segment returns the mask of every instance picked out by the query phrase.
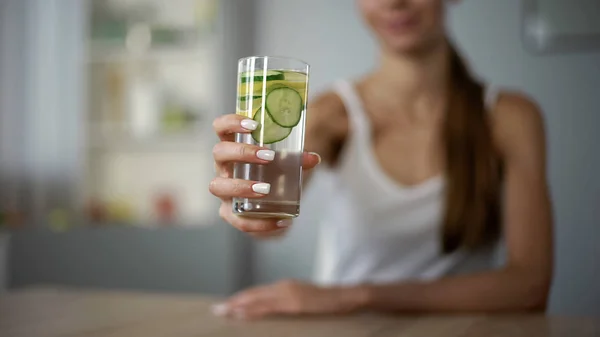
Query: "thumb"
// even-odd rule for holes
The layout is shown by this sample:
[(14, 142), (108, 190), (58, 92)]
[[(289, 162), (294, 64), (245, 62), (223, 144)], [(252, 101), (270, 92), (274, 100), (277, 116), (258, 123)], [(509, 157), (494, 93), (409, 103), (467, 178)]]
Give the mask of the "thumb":
[(303, 155), (303, 164), (302, 162), (303, 169), (308, 170), (313, 168), (318, 165), (321, 161), (321, 159), (320, 155), (314, 152), (304, 152)]

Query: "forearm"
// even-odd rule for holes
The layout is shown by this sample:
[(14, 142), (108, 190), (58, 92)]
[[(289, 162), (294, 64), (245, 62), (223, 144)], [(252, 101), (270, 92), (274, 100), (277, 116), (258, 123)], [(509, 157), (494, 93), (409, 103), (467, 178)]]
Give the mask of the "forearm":
[(345, 296), (357, 301), (356, 308), (363, 309), (393, 311), (418, 312), (488, 312), (501, 311), (544, 310), (549, 287), (548, 283), (544, 277), (539, 277), (534, 273), (508, 269), (469, 275), (450, 277), (428, 282), (408, 282), (386, 285), (368, 285), (345, 289)]

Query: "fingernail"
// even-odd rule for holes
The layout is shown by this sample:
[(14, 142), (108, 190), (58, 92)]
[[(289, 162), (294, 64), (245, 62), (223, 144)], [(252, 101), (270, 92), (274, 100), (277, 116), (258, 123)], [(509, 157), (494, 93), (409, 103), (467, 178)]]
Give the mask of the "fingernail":
[(257, 150), (256, 156), (260, 159), (270, 161), (274, 160), (275, 154), (276, 153), (272, 150), (259, 150), (258, 152)]
[(270, 193), (270, 189), (271, 185), (268, 183), (257, 183), (252, 186), (252, 190), (257, 193), (266, 195)]
[(321, 163), (321, 159), (322, 160), (320, 155), (318, 153), (314, 152), (309, 152), (309, 154), (316, 156), (317, 156), (318, 160), (318, 161), (317, 165)]
[(292, 220), (288, 219), (284, 219), (286, 220), (282, 220), (278, 221), (276, 225), (279, 227), (288, 227), (292, 225)]
[(227, 305), (222, 303), (221, 304), (217, 304), (212, 306), (211, 309), (212, 313), (216, 316), (226, 316), (229, 310)]
[(241, 121), (241, 125), (244, 129), (251, 130), (256, 130), (256, 129), (258, 126), (258, 122), (255, 121), (251, 119), (245, 119)]

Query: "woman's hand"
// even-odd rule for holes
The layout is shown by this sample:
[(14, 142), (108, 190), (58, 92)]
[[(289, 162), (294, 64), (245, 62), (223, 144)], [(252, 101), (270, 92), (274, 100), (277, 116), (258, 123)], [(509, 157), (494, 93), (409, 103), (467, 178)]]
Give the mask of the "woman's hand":
[(213, 314), (220, 316), (224, 316), (239, 319), (256, 319), (273, 315), (328, 314), (335, 314), (348, 313), (361, 307), (366, 302), (366, 292), (360, 288), (325, 288), (297, 281), (290, 280), (280, 282), (270, 285), (248, 289), (234, 296), (224, 303), (218, 304), (213, 307)]
[[(262, 236), (277, 236), (291, 224), (291, 220), (273, 219), (254, 219), (237, 216), (232, 211), (232, 198), (236, 197), (247, 198), (260, 198), (268, 195), (270, 188), (269, 183), (237, 179), (233, 179), (233, 163), (238, 162), (261, 164), (267, 164), (274, 159), (275, 153), (271, 150), (254, 145), (244, 144), (234, 142), (235, 133), (250, 133), (258, 127), (258, 122), (236, 114), (230, 114), (216, 118), (213, 124), (214, 129), (221, 141), (214, 147), (213, 152), (215, 164), (216, 176), (211, 182), (209, 188), (210, 192), (222, 200), (219, 212), (221, 218), (240, 230)], [(312, 153), (304, 153), (303, 160), (303, 170), (309, 170), (315, 167), (320, 161), (319, 155)]]

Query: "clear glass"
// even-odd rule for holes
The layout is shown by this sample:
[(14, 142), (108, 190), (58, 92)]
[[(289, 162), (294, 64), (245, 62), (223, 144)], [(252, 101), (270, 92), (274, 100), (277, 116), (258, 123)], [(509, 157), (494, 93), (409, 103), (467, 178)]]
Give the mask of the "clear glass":
[(291, 218), (299, 216), (302, 179), (302, 156), (303, 152), (309, 71), (309, 65), (298, 60), (278, 57), (248, 57), (240, 60), (238, 66), (237, 113), (258, 121), (259, 127), (251, 134), (236, 134), (236, 142), (258, 145), (275, 151), (275, 160), (265, 165), (241, 163), (234, 164), (234, 178), (271, 183), (270, 195), (260, 198), (233, 198), (233, 212), (239, 215), (254, 217)]

